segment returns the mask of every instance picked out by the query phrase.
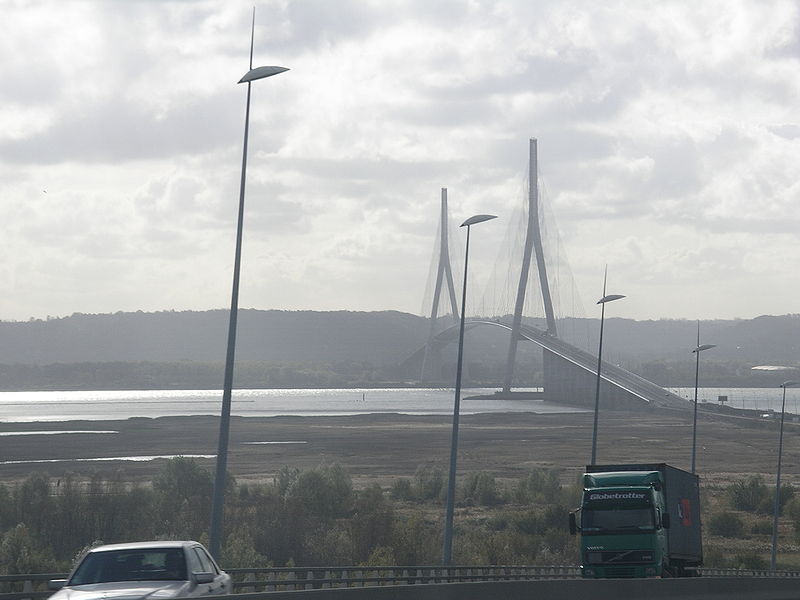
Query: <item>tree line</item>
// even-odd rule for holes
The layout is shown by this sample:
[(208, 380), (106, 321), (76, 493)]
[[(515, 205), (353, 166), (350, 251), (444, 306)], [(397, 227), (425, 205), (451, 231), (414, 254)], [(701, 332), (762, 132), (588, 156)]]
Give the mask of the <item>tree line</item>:
[[(446, 475), (438, 465), (421, 465), (413, 477), (396, 478), (386, 489), (374, 484), (357, 490), (346, 470), (336, 464), (303, 470), (285, 466), (267, 483), (239, 483), (232, 478), (227, 481), (224, 536), (221, 554), (222, 567), (430, 565), (440, 563)], [(193, 460), (179, 457), (167, 460), (149, 485), (126, 482), (121, 471), (111, 475), (68, 475), (56, 479), (37, 473), (18, 483), (0, 485), (0, 572), (11, 574), (66, 572), (86, 549), (96, 544), (155, 539), (194, 539), (206, 543), (213, 486), (212, 474)], [(580, 482), (564, 483), (559, 470), (534, 468), (526, 476), (499, 482), (488, 472), (465, 473), (457, 488), (454, 562), (461, 564), (578, 564), (577, 540), (566, 531), (567, 513), (580, 503)], [(771, 524), (772, 491), (758, 475), (733, 482), (722, 490), (703, 490), (705, 566), (760, 569), (766, 565)], [(794, 530), (794, 538), (781, 543), (800, 541), (800, 501), (789, 484), (781, 489), (781, 506)], [(782, 550), (778, 566), (797, 568), (800, 557), (796, 550)]]
[[(375, 484), (356, 490), (348, 473), (339, 465), (322, 465), (311, 470), (283, 467), (269, 483), (227, 483), (224, 537), (221, 555), (221, 565), (231, 567), (439, 564), (441, 556), (442, 511), (445, 476), (441, 467), (421, 466), (413, 477), (397, 479), (388, 490)], [(43, 474), (33, 474), (17, 485), (0, 485), (0, 572), (9, 573), (65, 572), (86, 548), (95, 544), (152, 539), (195, 539), (206, 543), (213, 485), (211, 473), (190, 458), (168, 459), (149, 485), (127, 483), (120, 472), (112, 476), (74, 474), (55, 479)], [(568, 507), (575, 503), (575, 490), (562, 488), (556, 471), (536, 470), (513, 484), (502, 485), (485, 472), (469, 474), (459, 487), (458, 507), (474, 507), (481, 519), (458, 518), (456, 561), (464, 563), (575, 563), (575, 544), (563, 527)]]

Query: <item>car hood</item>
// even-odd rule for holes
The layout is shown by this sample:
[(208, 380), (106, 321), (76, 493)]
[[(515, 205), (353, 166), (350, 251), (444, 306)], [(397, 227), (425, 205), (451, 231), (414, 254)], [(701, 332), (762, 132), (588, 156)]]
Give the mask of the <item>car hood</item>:
[(188, 581), (131, 581), (129, 582), (113, 582), (64, 587), (48, 599), (51, 600), (137, 600), (148, 599), (153, 600), (185, 596), (189, 585)]

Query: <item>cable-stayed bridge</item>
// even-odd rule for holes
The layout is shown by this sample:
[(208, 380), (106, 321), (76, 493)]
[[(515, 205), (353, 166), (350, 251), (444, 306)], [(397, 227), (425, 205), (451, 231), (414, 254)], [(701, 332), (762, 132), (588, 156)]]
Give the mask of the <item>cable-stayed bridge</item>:
[[(481, 305), (485, 312), (489, 295), (513, 298), (513, 311), (498, 311), (496, 302), (491, 310), (503, 317), (475, 318), (467, 320), (465, 329), (469, 330), (482, 326), (500, 327), (510, 332), (501, 395), (511, 396), (519, 342), (531, 342), (541, 347), (543, 352), (544, 395), (548, 401), (591, 406), (594, 402), (597, 371), (597, 356), (559, 337), (559, 316), (577, 316), (558, 314), (553, 299), (570, 299), (573, 313), (580, 302), (552, 218), (545, 220), (538, 178), (537, 140), (531, 138), (530, 145), (527, 198), (521, 218), (511, 218), (511, 226), (520, 225), (524, 230), (506, 234), (509, 247), (503, 260), (499, 260)], [(423, 382), (439, 379), (441, 350), (458, 339), (459, 310), (451, 264), (450, 229), (447, 211), (447, 190), (443, 188), (438, 240), (429, 287), (432, 291), (429, 334), (426, 343), (406, 361), (405, 366), (416, 371)], [(686, 400), (643, 378), (618, 366), (603, 361), (601, 370), (601, 390), (604, 407), (640, 406), (690, 408)], [(515, 294), (497, 290), (509, 287), (509, 282), (516, 287)], [(532, 316), (543, 323), (542, 328), (531, 324)]]

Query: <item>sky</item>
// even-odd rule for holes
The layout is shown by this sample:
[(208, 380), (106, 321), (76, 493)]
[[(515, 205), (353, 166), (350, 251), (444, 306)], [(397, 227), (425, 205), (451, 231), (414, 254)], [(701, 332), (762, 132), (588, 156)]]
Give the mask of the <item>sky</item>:
[[(499, 218), (474, 227), (470, 242), (470, 290), (488, 281), (525, 198), (529, 138), (537, 138), (542, 198), (555, 219), (576, 292), (593, 317), (608, 265), (608, 292), (628, 296), (608, 307), (606, 317), (707, 319), (800, 313), (800, 4), (794, 1), (726, 0), (686, 1), (268, 0), (256, 2), (254, 65), (282, 65), (290, 71), (253, 83), (239, 307), (260, 309), (430, 312), (423, 302), (436, 240), (441, 188), (447, 187), (451, 225), (482, 212)], [(61, 317), (77, 313), (218, 309), (230, 306), (247, 85), (236, 83), (248, 69), (253, 2), (234, 0), (3, 1), (0, 13), (0, 321)], [(463, 255), (464, 229), (454, 228), (454, 257)]]

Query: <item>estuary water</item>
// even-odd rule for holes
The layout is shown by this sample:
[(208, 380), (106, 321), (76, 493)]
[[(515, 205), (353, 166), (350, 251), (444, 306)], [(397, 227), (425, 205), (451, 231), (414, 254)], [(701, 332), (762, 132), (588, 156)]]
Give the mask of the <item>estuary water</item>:
[[(64, 391), (0, 392), (0, 422), (21, 422), (87, 420), (119, 420), (137, 417), (220, 415), (222, 390), (147, 390), (143, 391)], [(339, 416), (374, 413), (397, 413), (413, 415), (452, 414), (454, 394), (453, 388), (385, 388), (381, 389), (268, 389), (234, 390), (232, 398), (232, 414), (236, 416), (270, 417), (275, 416)], [(585, 412), (585, 409), (533, 400), (513, 399), (469, 398), (473, 396), (494, 394), (495, 388), (462, 389), (461, 414), (516, 412), (553, 413)], [(777, 388), (699, 388), (698, 397), (699, 403), (718, 403), (720, 396), (727, 399), (726, 406), (769, 412), (781, 410), (782, 390)], [(786, 411), (795, 415), (800, 414), (800, 388), (787, 388)], [(668, 388), (691, 403), (694, 397), (694, 388)]]
[[(781, 411), (783, 389), (777, 386), (773, 388), (726, 388), (710, 387), (698, 389), (698, 402), (701, 406), (704, 403), (722, 404), (733, 408), (756, 410), (765, 413)], [(787, 387), (786, 392), (786, 404), (785, 409), (787, 414), (800, 415), (800, 388)], [(694, 402), (694, 388), (665, 388), (690, 402)]]
[[(66, 391), (0, 392), (0, 422), (20, 422), (86, 420), (117, 420), (139, 417), (220, 415), (222, 394), (221, 390), (148, 390), (144, 391)], [(340, 416), (373, 413), (398, 413), (416, 415), (452, 414), (455, 391), (451, 389), (388, 389), (275, 389), (233, 390), (231, 413), (235, 416), (267, 417), (284, 415), (305, 416)], [(560, 413), (585, 411), (579, 408), (555, 405), (540, 401), (520, 400), (470, 399), (469, 395), (494, 394), (495, 389), (462, 389), (461, 414), (512, 412)]]

